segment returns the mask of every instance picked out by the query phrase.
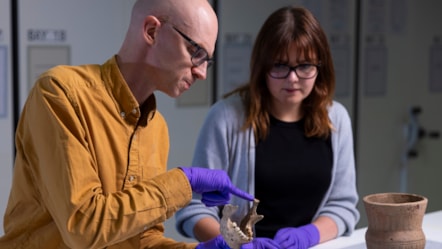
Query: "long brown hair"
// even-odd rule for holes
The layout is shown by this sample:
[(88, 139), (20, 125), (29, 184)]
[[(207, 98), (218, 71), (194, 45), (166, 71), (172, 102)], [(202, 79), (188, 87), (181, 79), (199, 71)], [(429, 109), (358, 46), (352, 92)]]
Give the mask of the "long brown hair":
[(253, 47), (250, 65), (251, 72), (248, 84), (240, 87), (225, 95), (225, 97), (239, 92), (245, 106), (246, 117), (243, 129), (252, 126), (257, 141), (265, 139), (269, 131), (270, 121), (269, 114), (270, 110), (271, 96), (266, 84), (266, 77), (274, 62), (283, 55), (288, 53), (290, 45), (294, 44), (297, 48), (297, 54), (304, 54), (307, 60), (313, 60), (320, 63), (319, 72), (312, 92), (302, 103), (302, 111), (305, 121), (305, 134), (309, 137), (328, 137), (333, 127), (328, 117), (327, 107), (332, 104), (335, 85), (335, 77), (333, 64), (329, 46), (325, 33), (316, 18), (305, 8), (293, 6), (286, 6), (275, 11), (269, 16), (259, 31)]

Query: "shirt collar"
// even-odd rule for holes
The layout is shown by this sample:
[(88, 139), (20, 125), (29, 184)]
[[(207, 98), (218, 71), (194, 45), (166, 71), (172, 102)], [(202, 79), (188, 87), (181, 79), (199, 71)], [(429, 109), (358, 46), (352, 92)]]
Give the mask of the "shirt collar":
[(104, 83), (108, 89), (111, 93), (117, 103), (120, 113), (127, 121), (137, 122), (141, 125), (147, 125), (147, 122), (153, 119), (156, 111), (156, 99), (153, 93), (142, 106), (140, 106), (131, 91), (121, 73), (118, 67), (116, 60), (116, 56), (114, 56), (111, 58), (102, 65), (102, 76)]

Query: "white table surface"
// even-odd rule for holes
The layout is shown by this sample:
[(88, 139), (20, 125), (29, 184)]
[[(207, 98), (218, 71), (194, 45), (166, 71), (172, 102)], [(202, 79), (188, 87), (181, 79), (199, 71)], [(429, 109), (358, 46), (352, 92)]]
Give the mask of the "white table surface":
[[(425, 214), (423, 221), (423, 230), (427, 240), (427, 244), (425, 249), (438, 249), (442, 248), (442, 210), (438, 211)], [(366, 227), (355, 230), (351, 236), (343, 236), (338, 238), (318, 245), (311, 248), (318, 249), (365, 249), (365, 233), (367, 229)]]

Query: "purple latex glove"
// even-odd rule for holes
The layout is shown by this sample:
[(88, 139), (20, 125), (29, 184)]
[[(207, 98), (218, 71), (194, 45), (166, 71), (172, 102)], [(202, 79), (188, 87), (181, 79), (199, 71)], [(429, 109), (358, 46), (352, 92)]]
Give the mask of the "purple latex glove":
[(227, 244), (221, 235), (219, 235), (216, 237), (208, 241), (199, 243), (196, 247), (195, 249), (231, 249)]
[(320, 239), (320, 235), (318, 230), (316, 226), (312, 224), (307, 225), (296, 228), (283, 228), (278, 231), (273, 239), (281, 245), (281, 248), (292, 249), (306, 249), (318, 244)]
[(254, 238), (251, 242), (241, 245), (241, 249), (278, 249), (282, 248), (277, 242), (271, 239), (267, 238)]
[(194, 167), (180, 167), (188, 178), (193, 191), (197, 193), (202, 194), (202, 202), (207, 206), (214, 206), (223, 205), (228, 203), (230, 199), (230, 194), (233, 194), (239, 197), (251, 201), (255, 200), (253, 196), (237, 188), (232, 184), (230, 179), (226, 172), (222, 170), (216, 169), (210, 169)]

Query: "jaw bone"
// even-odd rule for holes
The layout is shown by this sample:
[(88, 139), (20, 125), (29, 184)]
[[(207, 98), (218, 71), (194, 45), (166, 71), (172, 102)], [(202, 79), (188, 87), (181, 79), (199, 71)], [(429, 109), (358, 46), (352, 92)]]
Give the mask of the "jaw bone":
[(233, 249), (240, 249), (242, 244), (250, 242), (253, 238), (253, 226), (265, 216), (261, 215), (258, 215), (256, 211), (260, 200), (254, 199), (252, 207), (247, 214), (241, 221), (239, 226), (229, 218), (238, 210), (238, 206), (234, 206), (230, 204), (225, 205), (223, 209), (223, 215), (220, 222), (220, 230), (222, 235), (229, 246)]

